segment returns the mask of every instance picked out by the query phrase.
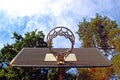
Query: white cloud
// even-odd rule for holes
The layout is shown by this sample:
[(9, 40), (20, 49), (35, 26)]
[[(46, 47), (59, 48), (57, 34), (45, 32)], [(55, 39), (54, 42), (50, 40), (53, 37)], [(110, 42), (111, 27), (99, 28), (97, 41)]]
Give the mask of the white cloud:
[(38, 13), (42, 14), (46, 13), (47, 9), (46, 11), (46, 6), (48, 2), (47, 0), (34, 0), (36, 1), (30, 0), (1, 0), (0, 3), (0, 7), (8, 11), (9, 14), (16, 14), (22, 16), (26, 15), (30, 15), (40, 12)]

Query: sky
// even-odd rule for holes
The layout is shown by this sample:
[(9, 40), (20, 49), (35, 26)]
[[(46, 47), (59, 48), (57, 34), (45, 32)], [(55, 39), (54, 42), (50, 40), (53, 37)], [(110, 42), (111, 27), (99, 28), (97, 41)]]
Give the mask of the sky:
[[(96, 13), (97, 13), (103, 16), (108, 16), (110, 19), (115, 20), (116, 20), (119, 25), (120, 23), (120, 0), (0, 0), (0, 41), (0, 48), (1, 48), (5, 45), (3, 44), (11, 43), (11, 44), (15, 42), (13, 41), (15, 40), (11, 39), (13, 32), (17, 32), (19, 34), (23, 35), (27, 32), (30, 32), (35, 30), (36, 29), (39, 31), (43, 31), (46, 37), (48, 33), (52, 28), (59, 26), (63, 26), (68, 28), (74, 33), (75, 37), (75, 43), (74, 47), (77, 48), (81, 47), (80, 46), (80, 43), (78, 35), (76, 33), (78, 29), (78, 24), (83, 21), (83, 18), (85, 18), (88, 20), (90, 20), (90, 18), (94, 18)], [(70, 47), (71, 43), (66, 39), (62, 37), (56, 37), (53, 42), (54, 42), (53, 45), (55, 48), (62, 48), (60, 47), (66, 48)]]

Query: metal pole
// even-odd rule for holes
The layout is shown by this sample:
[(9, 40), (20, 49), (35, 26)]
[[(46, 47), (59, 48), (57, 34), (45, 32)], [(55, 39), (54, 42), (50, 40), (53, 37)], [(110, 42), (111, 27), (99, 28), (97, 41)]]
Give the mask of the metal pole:
[[(58, 80), (63, 80), (64, 74), (64, 70), (66, 69), (62, 68), (58, 68)], [(60, 54), (58, 55), (57, 64), (62, 65), (66, 64), (64, 62), (64, 55), (62, 54)]]
[(63, 80), (64, 76), (64, 70), (66, 69), (62, 68), (58, 68), (58, 80)]

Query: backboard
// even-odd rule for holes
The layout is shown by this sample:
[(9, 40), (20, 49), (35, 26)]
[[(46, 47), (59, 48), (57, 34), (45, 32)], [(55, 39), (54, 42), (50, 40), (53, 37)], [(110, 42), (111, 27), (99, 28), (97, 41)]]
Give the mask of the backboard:
[[(52, 67), (50, 68), (55, 67), (77, 67), (81, 68), (85, 67), (83, 68), (90, 67), (106, 67), (111, 65), (111, 63), (103, 56), (105, 55), (103, 55), (95, 48), (74, 48), (72, 52), (68, 55), (72, 55), (67, 57), (69, 58), (66, 58), (65, 63), (66, 64), (57, 64), (56, 61), (57, 61), (49, 50), (48, 48), (23, 48), (10, 63), (11, 66), (27, 67)], [(62, 49), (62, 51), (66, 49), (64, 48), (56, 48), (53, 50), (61, 51)], [(46, 57), (49, 57), (47, 58), (46, 60)], [(49, 58), (51, 58), (52, 59), (48, 59)]]
[[(74, 48), (75, 38), (72, 32), (72, 31), (65, 27), (57, 27), (53, 28), (48, 34), (47, 37), (47, 42), (48, 48), (23, 48), (10, 63), (11, 66), (29, 67), (85, 67), (83, 68), (88, 67), (106, 67), (111, 65), (111, 63), (100, 53), (98, 49), (94, 48)], [(54, 38), (58, 36), (64, 36), (64, 37), (69, 39), (71, 43), (71, 44), (70, 48), (53, 48), (51, 47), (51, 43), (53, 39)]]

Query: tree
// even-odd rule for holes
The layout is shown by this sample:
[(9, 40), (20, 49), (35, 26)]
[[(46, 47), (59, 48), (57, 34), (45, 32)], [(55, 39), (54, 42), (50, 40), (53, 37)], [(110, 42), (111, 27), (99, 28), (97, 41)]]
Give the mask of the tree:
[[(0, 63), (2, 64), (0, 68), (0, 74), (1, 72), (0, 77), (2, 78), (6, 78), (8, 80), (28, 80), (33, 79), (31, 80), (35, 79), (46, 80), (47, 78), (48, 69), (46, 68), (28, 68), (12, 67), (10, 66), (9, 63), (16, 55), (22, 48), (27, 47), (47, 47), (47, 45), (45, 41), (44, 40), (45, 35), (44, 35), (42, 31), (40, 31), (34, 30), (36, 31), (28, 32), (27, 32), (23, 38), (22, 35), (20, 35), (15, 32), (14, 31), (12, 39), (15, 39), (15, 43), (11, 44), (3, 45), (5, 46), (1, 49), (0, 54)], [(7, 67), (5, 69), (4, 66), (6, 63)]]
[[(57, 73), (58, 75), (58, 69), (56, 68), (50, 68), (48, 75), (48, 80), (57, 80), (58, 78)], [(53, 76), (54, 76), (54, 77), (53, 78)]]
[[(117, 47), (113, 45), (112, 47), (111, 43), (110, 45), (111, 39), (112, 41), (114, 36), (110, 35), (112, 31), (113, 32), (117, 32), (114, 30), (118, 28), (117, 22), (116, 24), (116, 21), (111, 20), (106, 16), (103, 17), (98, 14), (97, 13), (95, 18), (91, 18), (91, 20), (89, 23), (85, 18), (82, 23), (81, 21), (78, 26), (79, 27), (79, 31), (78, 29), (77, 33), (79, 36), (79, 40), (82, 41), (82, 47), (93, 47), (103, 50), (103, 53), (106, 55), (104, 56), (112, 55), (113, 57), (114, 53), (112, 49), (116, 48)], [(119, 36), (117, 35), (115, 36), (117, 37)]]
[(115, 51), (116, 49), (117, 53), (120, 53), (120, 28), (118, 27), (119, 28), (112, 29), (110, 33), (108, 35), (110, 39), (108, 40), (110, 41), (108, 41), (111, 46), (115, 47)]
[(118, 54), (114, 56), (111, 61), (113, 65), (112, 64), (112, 68), (114, 72), (114, 74), (120, 75), (120, 54)]
[(92, 76), (90, 72), (87, 68), (78, 68), (78, 73), (79, 75), (78, 80), (90, 80)]
[[(103, 17), (98, 14), (97, 13), (95, 18), (91, 18), (90, 22), (88, 22), (85, 18), (82, 23), (81, 21), (78, 25), (79, 29), (77, 32), (78, 36), (79, 34), (79, 39), (82, 43), (82, 45), (81, 43), (82, 47), (86, 48), (90, 47), (94, 47), (100, 49), (101, 53), (102, 51), (104, 55), (108, 57), (110, 54), (110, 56), (114, 56), (115, 54), (115, 50), (120, 51), (120, 30), (116, 22), (116, 21), (111, 20), (106, 16)], [(108, 78), (109, 78), (112, 73), (113, 75), (114, 69), (110, 67), (111, 68), (106, 68), (102, 69), (98, 68), (94, 68), (95, 71), (90, 75), (89, 74), (90, 79), (104, 80), (108, 80)], [(90, 76), (93, 75), (93, 77)], [(92, 69), (91, 67), (90, 69)]]

